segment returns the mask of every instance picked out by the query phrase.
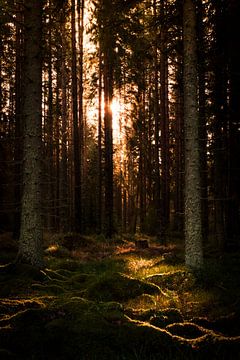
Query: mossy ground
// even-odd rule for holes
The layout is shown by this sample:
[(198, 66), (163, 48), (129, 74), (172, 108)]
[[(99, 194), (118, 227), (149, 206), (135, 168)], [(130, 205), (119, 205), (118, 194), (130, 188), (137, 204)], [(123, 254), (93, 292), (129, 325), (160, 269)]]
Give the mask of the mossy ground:
[[(240, 255), (236, 254), (206, 261), (205, 271), (200, 274), (192, 273), (184, 267), (181, 247), (170, 245), (164, 247), (150, 241), (150, 247), (146, 249), (136, 249), (133, 242), (124, 240), (108, 243), (102, 238), (85, 238), (70, 234), (72, 236), (50, 239), (46, 247), (46, 267), (41, 273), (26, 265), (19, 265), (0, 268), (0, 359), (49, 360), (53, 359), (114, 360), (207, 359), (240, 359), (240, 276)], [(1, 263), (3, 264), (14, 258), (16, 251), (16, 244), (12, 243), (4, 247), (2, 242)], [(66, 246), (66, 239), (70, 239), (71, 246)]]

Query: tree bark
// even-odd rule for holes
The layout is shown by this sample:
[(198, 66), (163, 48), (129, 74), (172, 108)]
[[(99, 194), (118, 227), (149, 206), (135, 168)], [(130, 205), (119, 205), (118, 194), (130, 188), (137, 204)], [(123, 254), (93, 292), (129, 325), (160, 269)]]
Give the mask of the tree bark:
[(24, 72), (25, 79), (23, 112), (24, 116), (24, 152), (23, 175), (23, 191), (22, 202), (21, 225), (18, 259), (23, 262), (29, 263), (36, 267), (43, 267), (42, 237), (41, 199), (41, 164), (42, 154), (41, 129), (42, 125), (41, 121), (42, 103), (42, 80), (41, 42), (42, 28), (42, 1), (25, 0), (24, 5), (25, 11), (24, 15), (25, 37), (25, 46), (24, 53), (25, 57)]
[(185, 261), (186, 265), (199, 270), (203, 265), (202, 234), (201, 201), (200, 172), (199, 139), (199, 119), (197, 93), (197, 59), (196, 36), (196, 21), (195, 6), (193, 0), (184, 0), (183, 7), (183, 15), (184, 25), (183, 29), (184, 49), (184, 118), (185, 140)]

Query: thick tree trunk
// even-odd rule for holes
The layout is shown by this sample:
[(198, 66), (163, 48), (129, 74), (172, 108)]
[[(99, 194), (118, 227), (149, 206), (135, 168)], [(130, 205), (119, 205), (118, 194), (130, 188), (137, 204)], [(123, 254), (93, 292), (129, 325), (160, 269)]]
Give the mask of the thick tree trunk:
[(24, 117), (24, 153), (23, 176), (23, 189), (22, 204), (21, 227), (18, 258), (23, 262), (27, 262), (37, 267), (43, 267), (42, 236), (41, 201), (41, 161), (42, 153), (41, 130), (42, 125), (41, 121), (42, 103), (41, 99), (42, 87), (41, 76), (42, 78), (41, 45), (42, 23), (42, 1), (37, 2), (33, 0), (25, 0), (24, 6), (25, 8), (24, 18), (25, 32), (25, 55), (24, 74), (25, 78), (23, 111)]
[(201, 200), (200, 173), (199, 138), (199, 120), (197, 94), (197, 60), (196, 37), (196, 21), (195, 8), (193, 0), (184, 0), (183, 10), (184, 30), (183, 34), (184, 36), (184, 118), (185, 140), (185, 259), (186, 265), (198, 269), (202, 267), (203, 263), (202, 236)]

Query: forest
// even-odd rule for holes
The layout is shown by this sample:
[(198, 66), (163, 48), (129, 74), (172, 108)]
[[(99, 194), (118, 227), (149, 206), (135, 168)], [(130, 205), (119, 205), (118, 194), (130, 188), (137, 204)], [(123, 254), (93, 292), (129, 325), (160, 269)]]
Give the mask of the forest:
[(235, 0), (0, 0), (0, 360), (165, 360), (240, 359), (240, 71), (239, 32), (240, 2)]

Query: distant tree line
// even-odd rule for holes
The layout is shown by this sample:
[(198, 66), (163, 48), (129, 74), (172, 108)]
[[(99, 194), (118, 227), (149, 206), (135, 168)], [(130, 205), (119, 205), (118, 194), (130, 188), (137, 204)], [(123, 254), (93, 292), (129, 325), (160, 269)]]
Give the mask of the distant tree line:
[[(41, 248), (43, 232), (104, 233), (110, 240), (115, 233), (144, 233), (152, 235), (162, 244), (166, 244), (172, 236), (185, 237), (186, 263), (197, 268), (203, 265), (203, 245), (212, 245), (219, 251), (239, 247), (240, 225), (240, 80), (238, 43), (240, 4), (238, 0), (140, 0), (132, 1), (110, 0), (44, 0), (36, 2), (32, 0), (0, 0), (0, 33), (0, 231), (11, 231), (19, 241), (19, 260), (42, 266)], [(118, 99), (122, 109), (118, 119), (113, 118), (112, 99)], [(87, 110), (90, 103), (96, 108), (94, 120)], [(118, 120), (118, 134), (114, 136), (113, 125)], [(86, 41), (92, 41), (92, 51), (86, 50)]]

